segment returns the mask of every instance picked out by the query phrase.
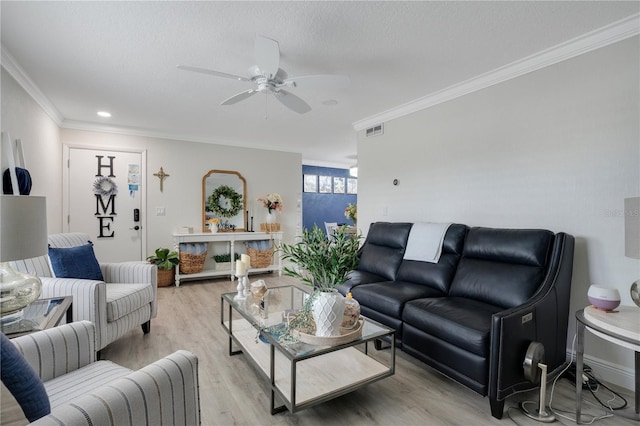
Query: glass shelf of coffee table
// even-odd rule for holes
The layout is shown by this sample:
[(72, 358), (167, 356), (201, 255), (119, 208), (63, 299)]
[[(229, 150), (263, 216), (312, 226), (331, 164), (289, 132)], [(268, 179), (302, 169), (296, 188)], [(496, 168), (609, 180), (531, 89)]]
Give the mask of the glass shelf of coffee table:
[[(260, 375), (271, 384), (271, 415), (286, 410), (293, 412), (327, 401), (394, 374), (395, 370), (395, 331), (365, 317), (361, 336), (351, 342), (334, 346), (312, 345), (300, 342), (284, 343), (279, 340), (277, 335), (268, 332), (283, 322), (283, 312), (294, 309), (301, 309), (309, 294), (295, 285), (270, 288), (261, 300), (252, 297), (238, 298), (236, 292), (221, 295), (221, 323), (229, 335), (229, 355), (244, 354)], [(371, 356), (368, 343), (383, 338), (391, 342), (388, 360), (383, 362)], [(276, 408), (276, 398), (284, 403)], [(233, 350), (235, 344), (240, 350)]]
[(0, 328), (7, 337), (12, 338), (38, 331), (55, 327), (59, 325), (66, 315), (66, 323), (72, 322), (72, 312), (71, 308), (73, 297), (69, 296), (52, 298), (40, 299), (33, 302), (28, 306), (24, 308), (20, 316), (14, 321), (5, 321), (5, 318), (0, 324)]

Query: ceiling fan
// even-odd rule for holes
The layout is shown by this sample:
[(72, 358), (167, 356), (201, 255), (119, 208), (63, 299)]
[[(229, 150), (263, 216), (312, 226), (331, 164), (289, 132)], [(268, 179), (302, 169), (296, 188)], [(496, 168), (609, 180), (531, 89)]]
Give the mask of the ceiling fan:
[(238, 80), (252, 83), (254, 87), (236, 94), (223, 101), (220, 105), (231, 105), (248, 98), (257, 93), (273, 94), (284, 106), (302, 115), (312, 109), (304, 100), (287, 90), (299, 87), (318, 89), (338, 89), (348, 87), (350, 83), (349, 77), (340, 75), (309, 75), (289, 78), (286, 72), (279, 67), (280, 59), (279, 45), (277, 41), (261, 35), (256, 35), (255, 44), (255, 57), (256, 65), (251, 66), (248, 71), (249, 76), (245, 77), (213, 70), (183, 65), (177, 65), (178, 69)]

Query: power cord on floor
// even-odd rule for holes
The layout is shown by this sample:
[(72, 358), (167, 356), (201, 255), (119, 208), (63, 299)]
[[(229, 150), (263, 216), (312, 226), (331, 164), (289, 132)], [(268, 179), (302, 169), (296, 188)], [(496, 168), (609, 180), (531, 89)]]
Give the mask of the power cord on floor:
[[(567, 371), (573, 367), (574, 371), (573, 375), (574, 379), (572, 382), (575, 386), (575, 367), (574, 363), (576, 335), (575, 333), (572, 342), (571, 356), (568, 365), (554, 378), (551, 390), (549, 404), (549, 409), (556, 415), (563, 418), (577, 423), (575, 412), (564, 410), (554, 409), (552, 405), (555, 388), (558, 380), (564, 376)], [(610, 410), (601, 416), (592, 416), (589, 421), (585, 422), (581, 419), (581, 423), (589, 425), (599, 420), (612, 417), (613, 415), (611, 407), (602, 403), (598, 398), (596, 398), (603, 408)], [(593, 395), (594, 392), (592, 384), (587, 379), (587, 388)], [(587, 367), (583, 369), (584, 372), (591, 372), (591, 368)], [(574, 414), (573, 418), (561, 413)], [(596, 387), (601, 383), (596, 380)], [(589, 401), (584, 401), (592, 405)]]
[[(592, 370), (585, 370), (584, 374), (588, 377), (589, 381), (594, 381), (597, 385), (595, 390), (589, 385), (588, 389), (595, 399), (604, 407), (611, 409), (612, 411), (619, 410), (626, 408), (628, 404), (627, 400), (623, 396), (617, 392), (613, 390), (603, 383), (596, 378), (593, 374)], [(596, 394), (600, 387), (604, 388), (613, 394), (613, 398), (606, 403), (606, 404), (601, 401)], [(612, 407), (610, 403), (616, 400), (618, 398), (622, 400), (622, 405), (617, 407)]]

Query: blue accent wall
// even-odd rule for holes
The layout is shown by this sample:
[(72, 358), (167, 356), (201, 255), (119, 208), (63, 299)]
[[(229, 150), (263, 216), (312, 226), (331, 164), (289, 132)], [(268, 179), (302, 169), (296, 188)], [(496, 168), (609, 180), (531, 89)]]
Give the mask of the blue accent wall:
[(346, 182), (348, 178), (352, 178), (349, 174), (349, 169), (342, 169), (303, 165), (302, 169), (304, 185), (304, 175), (328, 176), (345, 178), (345, 193), (333, 193), (305, 192), (303, 187), (302, 204), (303, 202), (302, 214), (303, 228), (311, 229), (315, 223), (324, 230), (324, 222), (336, 222), (339, 224), (346, 224), (353, 225), (353, 221), (347, 219), (344, 215), (344, 210), (349, 203), (353, 204), (357, 204), (357, 195), (353, 194), (346, 194)]

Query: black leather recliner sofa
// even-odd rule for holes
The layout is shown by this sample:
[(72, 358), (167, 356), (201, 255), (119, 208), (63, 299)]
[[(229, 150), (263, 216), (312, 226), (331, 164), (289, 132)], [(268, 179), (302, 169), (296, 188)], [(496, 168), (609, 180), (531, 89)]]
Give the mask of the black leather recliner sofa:
[(396, 343), (397, 347), (489, 399), (493, 417), (502, 418), (505, 398), (519, 391), (534, 388), (524, 377), (523, 362), (529, 343), (536, 340), (544, 345), (546, 362), (550, 372), (562, 367), (566, 360), (566, 344), (574, 245), (574, 237), (564, 233), (555, 234), (546, 230), (484, 228), (453, 224), (447, 229), (439, 263), (402, 260), (412, 224), (378, 222), (372, 224), (360, 252), (360, 266), (350, 274), (350, 280), (339, 288), (342, 294), (350, 292), (360, 304), (363, 315), (396, 329)]

